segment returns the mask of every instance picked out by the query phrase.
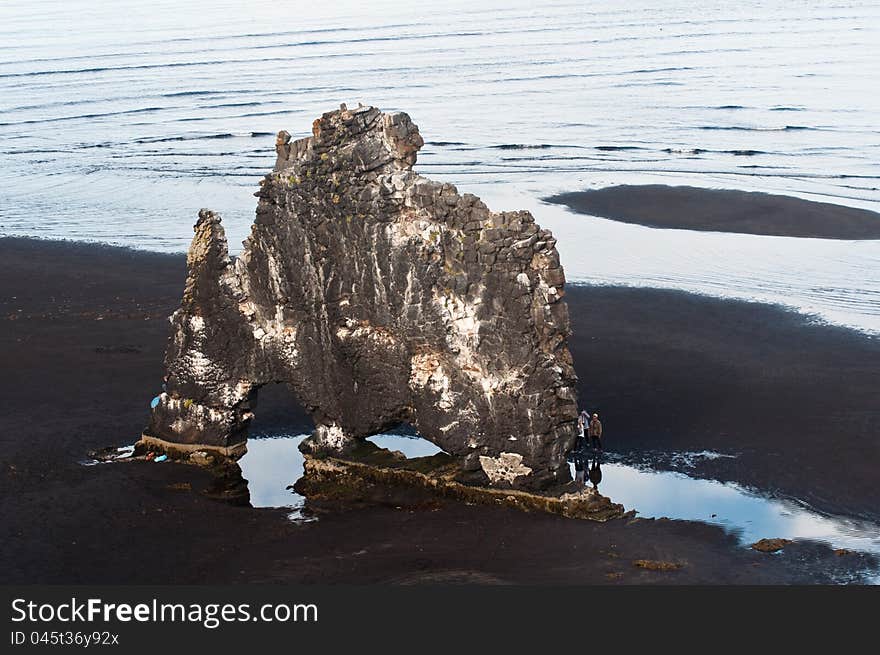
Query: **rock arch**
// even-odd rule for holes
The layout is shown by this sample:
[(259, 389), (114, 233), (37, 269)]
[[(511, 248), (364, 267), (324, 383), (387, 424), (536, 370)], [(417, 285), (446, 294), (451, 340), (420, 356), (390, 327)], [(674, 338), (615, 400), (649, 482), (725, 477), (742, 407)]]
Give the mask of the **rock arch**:
[(166, 354), (166, 389), (152, 413), (143, 440), (167, 449), (208, 448), (230, 453), (244, 443), (258, 388), (271, 382), (287, 382), (314, 420), (317, 429), (307, 443), (314, 452), (343, 453), (357, 441), (405, 421), (492, 485), (537, 488), (570, 480), (564, 456), (574, 443), (577, 417), (574, 370), (566, 342), (570, 326), (563, 296), (564, 276), (551, 233), (540, 228), (527, 211), (492, 213), (477, 197), (420, 176), (411, 169), (423, 141), (407, 114), (384, 114), (373, 107), (343, 108), (315, 120), (312, 137), (292, 142), (286, 132), (278, 133), (276, 169), (261, 181), (256, 218), (241, 255), (231, 259), (219, 215), (202, 209), (188, 255), (188, 274), (181, 307), (171, 316), (172, 334)]

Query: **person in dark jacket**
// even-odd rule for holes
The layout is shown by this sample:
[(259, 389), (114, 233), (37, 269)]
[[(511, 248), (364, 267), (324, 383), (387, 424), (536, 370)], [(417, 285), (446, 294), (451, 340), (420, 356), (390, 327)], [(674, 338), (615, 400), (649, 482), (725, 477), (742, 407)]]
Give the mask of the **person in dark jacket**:
[(592, 447), (602, 451), (602, 441), (603, 427), (597, 413), (594, 413), (589, 424), (588, 433)]

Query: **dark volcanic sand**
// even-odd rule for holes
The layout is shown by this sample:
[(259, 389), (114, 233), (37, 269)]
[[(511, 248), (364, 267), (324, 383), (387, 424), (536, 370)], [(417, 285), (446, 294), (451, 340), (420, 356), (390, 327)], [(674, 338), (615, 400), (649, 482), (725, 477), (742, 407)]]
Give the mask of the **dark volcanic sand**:
[(880, 214), (866, 210), (778, 195), (734, 190), (708, 189), (684, 186), (648, 185), (621, 185), (601, 189), (559, 194), (544, 200), (552, 203), (565, 205), (577, 212), (651, 227), (783, 236), (837, 239), (880, 239)]
[(876, 485), (880, 446), (880, 340), (845, 328), (811, 324), (801, 315), (764, 304), (720, 300), (676, 291), (612, 287), (567, 287), (566, 294), (575, 335), (569, 342), (579, 377), (580, 403), (601, 413), (607, 430), (608, 448), (619, 452), (655, 450), (694, 451), (710, 450), (739, 455), (736, 459), (716, 459), (703, 464), (704, 472), (717, 479), (738, 481), (763, 490), (804, 500), (820, 511), (880, 519), (880, 486)]
[[(149, 401), (159, 388), (169, 315), (178, 303), (184, 276), (184, 258), (87, 245), (0, 238), (0, 387), (4, 404), (0, 428), (0, 554), (2, 583), (398, 582), (553, 583), (818, 583), (856, 564), (858, 556), (837, 557), (826, 548), (797, 543), (775, 557), (740, 548), (721, 529), (697, 523), (658, 520), (599, 524), (502, 509), (445, 504), (437, 509), (413, 512), (382, 507), (325, 514), (316, 522), (300, 525), (286, 521), (284, 511), (234, 507), (200, 496), (208, 475), (195, 467), (137, 462), (85, 467), (77, 463), (92, 448), (133, 443), (145, 423)], [(880, 495), (874, 484), (878, 459), (876, 377), (880, 345), (843, 330), (804, 326), (798, 317), (770, 308), (649, 290), (571, 288), (568, 295), (575, 332), (572, 342), (585, 398), (604, 413), (609, 447), (743, 450), (720, 475), (781, 489), (831, 507), (876, 512)], [(308, 429), (309, 420), (274, 389), (262, 397), (257, 419), (260, 428)], [(683, 562), (678, 572), (647, 571), (632, 565), (637, 558)], [(187, 481), (194, 491), (171, 488)]]

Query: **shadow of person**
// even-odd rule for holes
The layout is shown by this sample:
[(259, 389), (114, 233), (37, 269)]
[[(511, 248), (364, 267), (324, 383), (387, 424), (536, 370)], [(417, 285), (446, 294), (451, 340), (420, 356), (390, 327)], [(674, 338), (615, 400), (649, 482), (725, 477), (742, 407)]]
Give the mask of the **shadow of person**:
[(598, 491), (598, 485), (602, 479), (602, 472), (600, 467), (601, 461), (601, 454), (596, 454), (590, 466), (588, 474), (589, 476), (589, 480), (592, 484), (594, 490)]

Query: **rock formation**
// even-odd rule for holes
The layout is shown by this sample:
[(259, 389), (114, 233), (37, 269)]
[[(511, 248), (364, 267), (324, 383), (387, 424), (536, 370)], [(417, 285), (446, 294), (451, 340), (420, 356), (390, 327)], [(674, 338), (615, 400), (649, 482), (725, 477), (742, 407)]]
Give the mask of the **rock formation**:
[(577, 419), (574, 372), (566, 341), (570, 326), (563, 296), (564, 275), (551, 233), (539, 227), (527, 211), (493, 213), (476, 197), (423, 177), (412, 170), (423, 139), (406, 113), (385, 114), (373, 107), (342, 108), (313, 121), (313, 136), (292, 142), (287, 132), (278, 133), (276, 169), (261, 182), (256, 218), (241, 255), (231, 260), (219, 215), (201, 210), (188, 256), (188, 276), (181, 306), (171, 317), (173, 332), (166, 355), (166, 388), (153, 412), (143, 439), (152, 446), (179, 451), (212, 449), (229, 453), (244, 442), (260, 386), (283, 381), (312, 416), (317, 429), (306, 443), (313, 453), (342, 454), (367, 437), (406, 422), (459, 461), (467, 480), (502, 487), (543, 488), (570, 480), (564, 456), (574, 443)]

